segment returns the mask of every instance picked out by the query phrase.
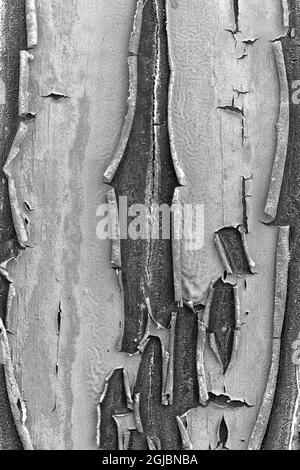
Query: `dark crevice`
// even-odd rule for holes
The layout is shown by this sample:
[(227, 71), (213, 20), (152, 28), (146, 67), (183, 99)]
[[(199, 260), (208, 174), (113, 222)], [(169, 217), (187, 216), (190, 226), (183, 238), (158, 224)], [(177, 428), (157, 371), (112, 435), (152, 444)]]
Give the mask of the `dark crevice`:
[(214, 291), (211, 304), (208, 329), (208, 333), (214, 335), (215, 341), (220, 359), (223, 365), (223, 373), (225, 374), (230, 363), (232, 355), (235, 325), (235, 307), (233, 285), (225, 283), (220, 279), (214, 284)]
[(115, 415), (129, 413), (130, 411), (127, 407), (127, 400), (123, 375), (123, 369), (116, 369), (109, 380), (105, 395), (101, 405), (100, 443), (100, 450), (118, 450), (118, 438), (117, 427), (113, 417)]
[(239, 0), (233, 0), (234, 19), (235, 23), (235, 33), (240, 32), (239, 25), (239, 18), (240, 14), (239, 7)]
[(47, 95), (42, 95), (42, 98), (50, 98), (55, 101), (60, 101), (62, 99), (69, 99), (70, 97), (62, 93), (54, 92), (51, 93)]
[[(4, 0), (2, 10), (3, 14), (1, 26), (3, 33), (3, 40), (1, 46), (0, 60), (1, 64), (1, 78), (4, 82), (6, 92), (5, 105), (0, 106), (0, 130), (1, 142), (0, 159), (2, 168), (6, 161), (19, 125), (18, 108), (19, 72), (19, 52), (27, 47), (25, 12), (25, 0), (14, 2), (10, 0)], [(15, 231), (11, 213), (7, 181), (4, 175), (0, 180), (0, 197), (1, 201), (0, 216), (0, 263), (17, 257), (20, 250)], [(12, 414), (6, 388), (4, 367), (0, 365), (0, 450), (19, 450), (23, 448), (18, 435)], [(5, 324), (6, 317), (6, 305), (9, 283), (4, 278), (0, 276), (0, 315)]]
[(128, 448), (129, 452), (131, 450), (135, 451), (142, 450), (148, 450), (148, 445), (146, 440), (144, 436), (145, 435), (141, 433), (136, 430), (132, 431), (131, 430), (129, 444)]
[(218, 110), (219, 109), (232, 112), (238, 114), (242, 116), (244, 116), (244, 109), (239, 107), (235, 106), (234, 102), (234, 98), (232, 98), (232, 102), (231, 105), (218, 106)]
[(243, 226), (245, 230), (246, 233), (249, 233), (248, 220), (247, 200), (247, 198), (249, 198), (252, 196), (248, 194), (247, 195), (246, 186), (246, 181), (248, 181), (252, 179), (253, 177), (253, 175), (249, 178), (242, 177), (242, 196), (243, 216)]
[[(136, 110), (131, 132), (124, 155), (112, 182), (118, 200), (120, 196), (128, 196), (128, 208), (134, 204), (143, 204), (149, 211), (158, 205), (165, 204), (171, 206), (174, 190), (178, 183), (172, 160), (167, 124), (168, 108), (168, 94), (170, 71), (168, 60), (168, 44), (167, 39), (165, 1), (148, 0), (144, 5), (140, 44), (137, 57), (138, 63), (138, 84)], [(172, 250), (170, 237), (163, 240), (160, 235), (159, 239), (131, 239), (121, 240), (122, 272), (125, 307), (125, 319), (122, 352), (135, 353), (144, 334), (147, 320), (146, 298), (150, 299), (153, 317), (164, 327), (168, 327), (174, 306), (174, 293), (172, 267)], [(149, 232), (149, 227), (141, 227), (141, 232)], [(161, 235), (162, 222), (160, 217), (159, 230)], [(135, 217), (128, 217), (129, 225)]]
[(281, 39), (285, 62), (290, 95), (289, 120), (290, 124), (289, 129), (287, 156), (277, 215), (273, 223), (275, 225), (291, 225), (290, 236), (291, 258), (289, 266), (288, 291), (282, 338), (278, 379), (274, 402), (268, 427), (262, 448), (268, 450), (288, 450), (292, 430), (291, 425), (298, 393), (296, 375), (296, 367), (292, 360), (292, 346), (300, 330), (300, 317), (299, 313), (300, 301), (300, 227), (299, 219), (300, 213), (300, 162), (299, 158), (300, 150), (300, 108), (298, 104), (294, 104), (291, 98), (295, 90), (292, 85), (300, 77), (300, 57), (299, 53), (300, 39), (300, 3), (295, 0), (289, 0), (289, 7), (290, 12), (289, 21), (290, 25), (287, 36)]
[(220, 450), (228, 450), (226, 446), (228, 439), (228, 434), (229, 436), (228, 429), (228, 428), (224, 418), (223, 418), (220, 424), (219, 431), (219, 441), (217, 449)]
[(209, 403), (213, 404), (218, 407), (222, 408), (226, 408), (230, 410), (234, 410), (243, 407), (250, 408), (253, 406), (248, 404), (244, 401), (236, 400), (231, 399), (229, 396), (223, 395), (216, 395), (212, 393), (209, 393)]
[[(187, 309), (179, 309), (177, 317), (175, 332), (173, 404), (168, 406), (161, 405), (162, 383), (162, 352), (160, 339), (151, 337), (144, 351), (140, 365), (135, 389), (135, 393), (141, 393), (141, 417), (145, 438), (153, 439), (158, 438), (163, 450), (177, 450), (182, 448), (181, 438), (178, 427), (176, 417), (180, 416), (192, 408), (199, 406), (199, 396), (196, 363), (196, 350), (198, 327), (196, 315)], [(136, 436), (140, 442), (141, 436)]]
[(223, 248), (228, 262), (233, 274), (242, 276), (243, 275), (248, 275), (252, 273), (249, 264), (242, 241), (242, 236), (238, 228), (232, 227), (225, 227), (218, 231), (217, 234), (219, 236), (220, 242)]

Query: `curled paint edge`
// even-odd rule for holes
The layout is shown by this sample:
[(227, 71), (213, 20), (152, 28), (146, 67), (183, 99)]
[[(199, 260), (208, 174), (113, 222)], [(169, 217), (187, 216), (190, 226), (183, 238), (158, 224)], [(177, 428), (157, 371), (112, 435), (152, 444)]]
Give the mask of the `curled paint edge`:
[[(237, 229), (240, 235), (242, 247), (246, 258), (249, 270), (251, 274), (256, 274), (255, 269), (256, 265), (253, 259), (251, 258), (246, 237), (246, 231), (242, 224), (237, 226), (232, 226), (222, 228), (230, 228)], [(219, 255), (224, 268), (229, 275), (235, 275), (229, 261), (224, 248), (223, 244), (219, 235), (219, 230), (214, 235), (214, 241)], [(245, 276), (243, 275), (237, 274), (238, 277)]]
[(123, 369), (123, 377), (125, 392), (127, 400), (127, 406), (129, 409), (133, 409), (133, 401), (130, 386), (130, 384), (128, 372), (124, 367)]
[(279, 228), (277, 247), (276, 264), (276, 277), (275, 286), (274, 309), (273, 338), (271, 367), (263, 400), (256, 423), (249, 442), (248, 450), (260, 450), (270, 417), (276, 391), (280, 357), (282, 329), (284, 320), (288, 278), (289, 250), (289, 226), (284, 226)]
[[(206, 304), (205, 306), (204, 315), (204, 320), (208, 328), (209, 323), (211, 305), (214, 293), (214, 286), (217, 281), (218, 280), (215, 280), (210, 283), (209, 291)], [(208, 333), (208, 342), (211, 349), (222, 366), (223, 366), (222, 361), (219, 354), (215, 339), (214, 333)]]
[(29, 100), (30, 96), (29, 91), (29, 62), (35, 58), (31, 54), (26, 51), (22, 50), (20, 53), (20, 61), (19, 84), (18, 110), (19, 116), (22, 117), (26, 116), (29, 112)]
[(154, 451), (158, 451), (162, 449), (161, 444), (161, 443), (160, 439), (156, 436), (155, 436), (152, 438), (151, 439), (148, 435), (147, 438), (146, 438), (149, 450)]
[(278, 120), (276, 125), (277, 135), (277, 139), (276, 150), (267, 199), (264, 211), (273, 221), (276, 216), (285, 167), (288, 146), (289, 124), (289, 90), (284, 56), (281, 41), (275, 41), (273, 44), (273, 49), (276, 61), (280, 90), (280, 107)]
[(121, 269), (121, 250), (120, 233), (120, 229), (118, 209), (116, 194), (114, 188), (112, 188), (106, 193), (108, 204), (109, 218), (110, 222), (111, 232), (111, 240), (112, 244), (111, 255), (111, 264), (113, 268), (117, 269)]
[(286, 28), (290, 27), (289, 26), (289, 19), (290, 13), (289, 9), (288, 0), (282, 0), (283, 19), (283, 26)]
[(247, 450), (260, 450), (267, 428), (270, 417), (274, 399), (277, 382), (277, 378), (279, 369), (279, 364), (281, 343), (280, 339), (273, 340), (272, 352), (271, 367), (268, 380), (266, 389), (264, 395), (262, 404), (253, 430), (251, 436)]
[[(172, 248), (173, 270), (174, 297), (175, 302), (178, 302), (180, 306), (183, 306), (182, 279), (181, 262), (181, 245), (180, 236), (176, 238), (175, 234), (179, 228), (182, 229), (182, 219), (181, 210), (180, 193), (179, 188), (176, 188), (174, 192), (172, 203), (171, 219), (172, 235)], [(178, 221), (176, 215), (176, 213), (178, 217), (178, 210), (180, 210), (180, 216)]]
[(223, 368), (223, 364), (220, 356), (219, 353), (216, 342), (214, 333), (208, 333), (208, 342), (211, 349), (216, 357), (218, 361), (222, 366)]
[[(146, 347), (151, 336), (157, 337), (160, 341), (162, 352), (162, 398), (161, 403), (164, 405), (172, 404), (173, 400), (173, 376), (174, 354), (175, 330), (176, 321), (178, 313), (172, 312), (170, 324), (168, 328), (164, 327), (154, 319), (151, 306), (150, 299), (146, 298), (145, 300), (148, 313), (147, 323), (144, 335), (138, 347), (138, 351), (142, 353)], [(158, 332), (163, 330), (168, 336), (168, 345), (165, 344), (166, 342), (159, 334), (151, 331), (151, 325), (155, 326)]]
[(36, 4), (35, 0), (26, 0), (26, 16), (27, 38), (27, 45), (29, 49), (36, 47), (38, 43), (38, 36), (37, 17)]
[(239, 294), (238, 285), (234, 285), (233, 288), (234, 299), (235, 313), (235, 328), (234, 332), (233, 345), (230, 362), (226, 371), (226, 373), (231, 369), (235, 362), (237, 358), (238, 354), (240, 341), (241, 331), (240, 332), (241, 324), (241, 311)]
[(223, 266), (227, 273), (231, 275), (233, 275), (233, 271), (230, 265), (226, 255), (225, 250), (223, 246), (220, 238), (218, 234), (216, 233), (214, 237), (214, 241)]
[(98, 448), (100, 448), (100, 435), (101, 417), (101, 406), (100, 401), (97, 405), (96, 409), (97, 411), (97, 419), (96, 436), (96, 443)]
[(143, 433), (143, 428), (140, 413), (140, 401), (141, 393), (136, 393), (134, 394), (133, 407), (133, 411), (136, 425), (138, 432)]
[(137, 56), (131, 56), (126, 60), (128, 60), (129, 72), (129, 88), (128, 107), (127, 116), (126, 114), (120, 137), (118, 142), (111, 162), (106, 170), (104, 174), (104, 182), (111, 183), (125, 152), (130, 135), (133, 123), (136, 108), (137, 94)]
[(174, 131), (172, 125), (171, 111), (172, 107), (172, 103), (173, 91), (175, 80), (175, 73), (174, 64), (171, 52), (170, 43), (170, 39), (169, 22), (168, 20), (169, 16), (168, 11), (169, 13), (168, 7), (166, 7), (166, 27), (168, 42), (168, 54), (170, 71), (170, 75), (168, 97), (168, 129), (170, 145), (172, 159), (175, 172), (180, 186), (185, 186), (187, 183), (185, 174), (180, 162), (177, 152), (175, 142), (175, 138)]
[(117, 370), (124, 370), (124, 367), (120, 366), (113, 369), (106, 377), (104, 383), (104, 389), (100, 396), (99, 401), (100, 406), (102, 404), (107, 392), (107, 387), (108, 389), (109, 382), (113, 375)]
[(17, 431), (24, 449), (25, 450), (33, 450), (33, 446), (31, 440), (29, 432), (26, 426), (27, 414), (26, 406), (24, 401), (22, 398), (14, 373), (9, 343), (6, 330), (0, 317), (0, 341), (2, 345), (2, 349), (4, 352), (4, 367), (7, 391), (12, 412)]
[(184, 427), (183, 418), (186, 418), (186, 414), (185, 414), (181, 416), (176, 416), (176, 418), (180, 433), (182, 441), (183, 449), (186, 450), (192, 450), (193, 448), (190, 438), (190, 437), (185, 426)]
[(14, 316), (12, 306), (14, 299), (17, 295), (16, 289), (15, 288), (13, 284), (10, 284), (9, 287), (7, 299), (6, 308), (6, 325), (7, 329), (10, 333), (15, 334), (16, 332), (15, 327), (14, 329), (13, 324)]
[(129, 43), (128, 52), (132, 54), (137, 55), (138, 53), (140, 41), (142, 25), (143, 17), (143, 12), (144, 4), (143, 0), (138, 0), (134, 19), (134, 24)]
[(274, 338), (280, 338), (282, 333), (287, 294), (288, 274), (290, 255), (289, 238), (290, 230), (290, 226), (281, 226), (279, 230), (277, 246), (276, 265), (275, 295), (274, 306)]
[(289, 445), (289, 450), (297, 450), (299, 449), (294, 449), (294, 442), (299, 443), (299, 437), (300, 415), (300, 368), (298, 364), (296, 372), (297, 380), (298, 396), (296, 402), (292, 423), (292, 430)]
[(133, 402), (130, 387), (128, 373), (122, 365), (113, 369), (106, 377), (104, 383), (104, 387), (103, 391), (100, 396), (99, 401), (97, 405), (97, 422), (96, 439), (97, 445), (100, 449), (100, 437), (101, 415), (101, 405), (105, 399), (110, 380), (115, 372), (118, 370), (123, 370), (123, 378), (125, 390), (127, 401), (127, 405), (130, 410), (133, 406)]
[(241, 236), (242, 245), (244, 250), (244, 254), (245, 254), (249, 269), (252, 274), (256, 274), (256, 273), (255, 269), (256, 265), (254, 261), (251, 257), (249, 253), (248, 242), (247, 244), (246, 233), (244, 228), (241, 224), (239, 227), (238, 225), (238, 230)]
[(16, 233), (18, 241), (21, 247), (25, 247), (28, 240), (28, 236), (25, 222), (23, 219), (17, 195), (16, 187), (14, 177), (12, 176), (10, 167), (12, 162), (19, 153), (20, 149), (20, 146), (25, 138), (28, 128), (23, 122), (21, 122), (15, 137), (10, 151), (6, 162), (3, 168), (3, 171), (8, 180), (8, 185), (10, 202), (13, 220)]
[[(116, 424), (118, 437), (118, 450), (124, 450), (124, 451), (128, 450), (128, 446), (130, 438), (130, 432), (137, 429), (134, 421), (134, 417), (133, 413), (125, 413), (127, 414), (123, 414), (113, 415), (113, 418)], [(126, 437), (128, 433), (126, 433), (122, 434), (122, 429), (119, 422), (118, 418), (122, 418), (120, 417), (128, 417), (132, 418), (132, 426), (127, 428), (129, 433), (129, 437)]]
[(196, 362), (197, 374), (199, 393), (199, 401), (201, 405), (205, 405), (209, 399), (205, 375), (204, 356), (204, 351), (206, 339), (206, 333), (207, 325), (203, 321), (203, 313), (199, 311), (198, 316), (198, 334), (197, 341)]
[(175, 333), (177, 317), (177, 313), (173, 311), (171, 319), (169, 338), (169, 353), (168, 368), (166, 381), (163, 399), (163, 404), (173, 405), (173, 399), (174, 377), (174, 359), (175, 337)]

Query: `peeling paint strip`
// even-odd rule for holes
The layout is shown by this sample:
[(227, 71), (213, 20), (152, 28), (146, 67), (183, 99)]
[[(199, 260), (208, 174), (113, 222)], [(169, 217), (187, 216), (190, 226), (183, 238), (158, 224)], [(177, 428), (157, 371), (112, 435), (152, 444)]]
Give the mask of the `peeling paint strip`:
[(233, 286), (234, 301), (235, 307), (235, 327), (231, 357), (230, 362), (228, 366), (227, 371), (231, 369), (237, 358), (239, 349), (240, 339), (241, 334), (240, 330), (241, 326), (240, 300), (239, 296), (238, 285)]
[(121, 269), (121, 253), (120, 230), (118, 208), (115, 190), (112, 188), (107, 192), (107, 196), (109, 215), (111, 235), (112, 246), (111, 257), (111, 264), (113, 268), (117, 268)]
[(24, 139), (27, 133), (28, 129), (26, 125), (22, 122), (21, 122), (12, 145), (7, 161), (3, 168), (3, 171), (6, 176), (8, 180), (8, 183), (10, 202), (13, 220), (16, 233), (20, 246), (25, 247), (28, 240), (28, 236), (25, 222), (22, 215), (17, 195), (15, 179), (11, 171), (11, 165), (13, 161), (18, 154), (20, 150), (20, 146)]
[(32, 48), (36, 47), (38, 43), (38, 36), (37, 19), (36, 4), (35, 0), (26, 0), (26, 14), (27, 36), (27, 45), (29, 49)]
[(224, 268), (228, 274), (233, 274), (232, 268), (230, 266), (223, 246), (222, 243), (218, 234), (215, 234), (214, 241), (222, 263)]
[(289, 123), (289, 91), (285, 63), (281, 41), (275, 41), (273, 44), (273, 48), (277, 66), (280, 89), (280, 104), (279, 117), (276, 125), (277, 133), (277, 143), (275, 157), (272, 172), (268, 195), (264, 212), (273, 219), (276, 217), (277, 210), (280, 194), (282, 184), (288, 145)]
[(151, 439), (148, 435), (147, 437), (147, 442), (149, 450), (155, 451), (160, 450), (161, 450), (161, 444), (160, 439), (156, 436), (155, 436)]
[(263, 402), (250, 441), (248, 450), (260, 450), (270, 417), (276, 391), (280, 357), (281, 341), (282, 330), (284, 319), (287, 291), (289, 256), (289, 226), (279, 228), (276, 262), (275, 296), (274, 301), (274, 319), (273, 334), (272, 357), (271, 367), (267, 385), (264, 395)]
[(199, 392), (199, 401), (203, 406), (207, 402), (209, 398), (207, 390), (206, 380), (205, 376), (204, 357), (204, 350), (206, 338), (206, 329), (207, 325), (203, 321), (203, 312), (198, 312), (198, 329), (197, 348), (196, 359), (197, 369), (197, 373)]
[(182, 210), (180, 198), (180, 192), (178, 188), (175, 188), (172, 204), (171, 218), (172, 222), (172, 247), (173, 269), (174, 293), (174, 300), (182, 306), (183, 305), (182, 284), (181, 257), (181, 243), (182, 221)]
[(173, 372), (174, 350), (174, 345), (175, 329), (177, 316), (176, 312), (172, 314), (169, 328), (166, 328), (160, 325), (153, 317), (150, 299), (146, 298), (145, 300), (148, 312), (148, 318), (145, 333), (138, 347), (138, 351), (143, 352), (146, 347), (149, 340), (150, 336), (158, 337), (160, 341), (162, 350), (162, 404), (165, 405), (171, 404), (173, 400)]
[(172, 314), (170, 330), (169, 337), (169, 353), (168, 370), (166, 384), (164, 392), (164, 397), (163, 397), (167, 404), (172, 405), (173, 403), (173, 396), (174, 374), (174, 358), (175, 336), (175, 332), (177, 317), (177, 313), (173, 312)]
[(241, 307), (239, 294), (238, 285), (234, 285), (233, 288), (234, 299), (235, 309), (235, 329), (240, 329), (241, 325)]
[(135, 420), (136, 425), (138, 432), (143, 433), (143, 428), (141, 419), (140, 414), (140, 403), (141, 393), (136, 393), (134, 396), (133, 409)]
[(205, 323), (207, 329), (209, 322), (210, 312), (211, 304), (213, 299), (214, 291), (214, 286), (216, 282), (217, 281), (212, 281), (210, 285), (207, 299), (204, 312), (203, 319), (204, 324)]
[(274, 338), (281, 338), (282, 330), (283, 326), (286, 303), (287, 292), (288, 274), (289, 262), (290, 258), (289, 245), (289, 240), (290, 226), (283, 226), (279, 228), (279, 231), (277, 248), (276, 265), (275, 293), (274, 310)]
[(26, 426), (27, 414), (25, 403), (21, 395), (14, 373), (11, 357), (10, 349), (7, 334), (1, 318), (0, 319), (0, 339), (1, 347), (4, 352), (4, 366), (7, 390), (13, 417), (21, 441), (23, 446), (24, 450), (33, 450), (33, 448), (28, 430)]
[(17, 329), (16, 320), (16, 315), (14, 311), (13, 310), (12, 305), (17, 294), (16, 290), (13, 284), (10, 284), (7, 298), (6, 311), (6, 325), (7, 329), (10, 333), (15, 334)]
[(183, 418), (186, 416), (184, 415), (181, 417), (177, 416), (176, 418), (181, 436), (183, 448), (185, 450), (192, 450), (193, 448), (189, 435), (185, 426), (184, 427)]
[(130, 431), (132, 431), (136, 430), (136, 425), (133, 413), (127, 413), (125, 414), (113, 415), (113, 418), (115, 422), (117, 427), (118, 441), (118, 450), (128, 450), (128, 447), (130, 439)]
[(112, 377), (114, 374), (116, 370), (120, 370), (124, 368), (122, 367), (117, 367), (111, 371), (105, 379), (104, 388), (104, 390), (101, 395), (99, 401), (100, 406), (105, 398), (107, 391), (108, 385), (109, 387), (109, 382)]
[[(182, 186), (186, 185), (186, 177), (181, 165), (177, 152), (175, 141), (175, 137), (174, 130), (172, 124), (172, 105), (173, 91), (175, 79), (175, 73), (173, 59), (170, 51), (170, 47), (168, 47), (169, 59), (170, 75), (169, 88), (168, 111), (168, 129), (170, 145), (171, 153), (174, 167), (177, 178), (180, 185)], [(170, 44), (170, 34), (168, 16), (168, 7), (166, 10), (166, 18), (167, 16), (166, 25), (168, 41), (168, 44)]]
[(254, 261), (251, 257), (249, 253), (249, 250), (246, 237), (246, 233), (244, 228), (243, 226), (239, 226), (238, 229), (241, 236), (242, 245), (243, 247), (247, 262), (251, 273), (254, 274), (255, 274), (255, 269), (256, 265)]
[(298, 396), (293, 416), (291, 437), (290, 439), (289, 446), (289, 450), (299, 450), (300, 434), (300, 367), (298, 364), (296, 373), (297, 379)]
[(279, 365), (281, 341), (277, 339), (273, 341), (273, 346), (271, 367), (267, 385), (264, 395), (263, 401), (259, 413), (254, 429), (252, 433), (248, 447), (248, 450), (260, 450), (267, 428), (271, 412), (275, 394)]
[(289, 9), (288, 0), (282, 0), (283, 19), (283, 26), (286, 28), (290, 27), (289, 26), (289, 17), (290, 13)]
[(123, 378), (124, 382), (125, 392), (127, 399), (127, 406), (129, 409), (133, 409), (133, 402), (131, 392), (129, 378), (128, 373), (124, 368), (123, 371)]
[(19, 116), (22, 117), (26, 116), (29, 112), (29, 96), (30, 98), (29, 89), (29, 62), (33, 60), (34, 56), (26, 51), (20, 51), (20, 61), (19, 84), (19, 95), (18, 102)]
[(100, 448), (100, 435), (101, 417), (101, 400), (97, 406), (97, 420), (96, 437), (96, 443), (98, 448)]
[(231, 369), (235, 362), (237, 358), (239, 350), (240, 341), (241, 331), (237, 329), (234, 332), (233, 344), (230, 362), (229, 364), (226, 372)]
[(209, 333), (208, 336), (208, 342), (211, 349), (215, 355), (219, 362), (222, 366), (223, 368), (223, 364), (221, 358), (219, 354), (218, 348), (216, 342), (214, 333)]
[(169, 362), (169, 353), (164, 347), (162, 339), (159, 341), (161, 342), (162, 350), (162, 378), (161, 397), (161, 403), (164, 405), (168, 405), (168, 400), (166, 396), (165, 397), (165, 392), (167, 381), (168, 370)]
[(138, 54), (139, 47), (142, 27), (143, 16), (144, 0), (138, 0), (135, 14), (134, 21), (133, 31), (132, 31), (128, 49), (129, 53), (136, 55)]
[(128, 106), (128, 110), (121, 133), (112, 161), (107, 169), (104, 174), (104, 181), (110, 184), (114, 176), (121, 161), (126, 148), (131, 131), (136, 108), (137, 92), (137, 56), (131, 56), (126, 60), (128, 60), (129, 70), (129, 89)]

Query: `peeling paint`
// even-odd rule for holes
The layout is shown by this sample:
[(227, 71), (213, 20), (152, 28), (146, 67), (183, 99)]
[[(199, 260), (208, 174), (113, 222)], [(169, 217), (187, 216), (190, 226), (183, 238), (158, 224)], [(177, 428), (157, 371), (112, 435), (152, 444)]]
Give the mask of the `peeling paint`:
[(138, 54), (140, 39), (142, 26), (143, 16), (144, 0), (138, 0), (135, 14), (134, 21), (133, 31), (132, 31), (128, 49), (129, 53), (136, 55)]
[(273, 219), (275, 219), (278, 205), (283, 178), (288, 146), (289, 124), (289, 90), (285, 63), (281, 41), (275, 41), (273, 44), (274, 55), (276, 60), (280, 90), (280, 107), (278, 120), (276, 125), (277, 135), (277, 143), (273, 167), (267, 199), (265, 207), (265, 213)]
[(29, 49), (36, 47), (38, 43), (38, 32), (37, 17), (36, 4), (35, 0), (26, 0), (26, 13), (27, 35), (27, 44)]
[(2, 361), (4, 365), (6, 382), (7, 390), (12, 412), (17, 430), (22, 443), (24, 450), (33, 450), (33, 448), (28, 430), (26, 426), (27, 416), (26, 406), (19, 389), (14, 373), (9, 344), (6, 331), (1, 318), (0, 319), (0, 341), (2, 353)]
[(282, 0), (282, 4), (283, 18), (283, 26), (286, 28), (290, 27), (289, 26), (289, 14), (290, 16), (288, 0)]
[(273, 342), (272, 347), (272, 351), (271, 366), (268, 381), (259, 413), (247, 450), (260, 450), (268, 424), (274, 400), (277, 384), (277, 380), (279, 368), (282, 330), (285, 312), (287, 291), (287, 285), (289, 258), (289, 227), (280, 227), (279, 232), (277, 248), (276, 271), (276, 278), (274, 304)]
[(13, 219), (14, 224), (17, 236), (20, 246), (25, 247), (28, 240), (28, 236), (25, 218), (22, 213), (22, 205), (19, 200), (17, 193), (17, 187), (16, 176), (14, 173), (13, 164), (14, 160), (20, 152), (20, 147), (26, 135), (28, 130), (27, 125), (22, 122), (21, 121), (7, 160), (4, 166), (3, 170), (8, 180), (9, 192), (11, 208)]
[(128, 110), (121, 133), (112, 161), (106, 170), (104, 174), (104, 182), (111, 183), (124, 154), (130, 134), (132, 126), (136, 108), (137, 90), (137, 57), (135, 56), (128, 57), (129, 75), (129, 89), (128, 106)]
[[(29, 88), (29, 64), (34, 58), (32, 54), (30, 54), (26, 51), (20, 51), (20, 66), (19, 89), (19, 117), (25, 117), (29, 114), (29, 101), (30, 97)], [(30, 113), (30, 114), (34, 115), (34, 113)]]

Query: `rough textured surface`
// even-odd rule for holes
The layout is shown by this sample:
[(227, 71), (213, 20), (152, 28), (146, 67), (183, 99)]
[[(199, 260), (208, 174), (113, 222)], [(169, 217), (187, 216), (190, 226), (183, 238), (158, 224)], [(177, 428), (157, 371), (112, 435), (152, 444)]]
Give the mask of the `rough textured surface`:
[(290, 122), (287, 157), (283, 182), (277, 214), (275, 222), (282, 225), (291, 225), (289, 282), (286, 315), (283, 330), (283, 335), (277, 391), (269, 425), (263, 448), (268, 449), (273, 449), (277, 448), (286, 449), (290, 447), (293, 416), (298, 395), (297, 384), (297, 369), (292, 360), (292, 343), (296, 341), (300, 330), (299, 307), (299, 248), (299, 193), (300, 171), (298, 155), (299, 155), (299, 125), (300, 113), (298, 101), (298, 94), (300, 65), (299, 50), (300, 6), (298, 1), (290, 0), (288, 4), (290, 12), (289, 19), (289, 28), (287, 36), (282, 39), (282, 45), (289, 89), (290, 107), (289, 116)]
[[(18, 127), (18, 98), (19, 76), (19, 51), (26, 46), (25, 11), (25, 1), (14, 2), (3, 0), (0, 3), (0, 37), (1, 41), (0, 52), (0, 111), (1, 117), (0, 121), (1, 161), (1, 168), (5, 163)], [(0, 264), (18, 254), (19, 248), (13, 224), (8, 196), (7, 181), (3, 174), (0, 180), (0, 215), (1, 219), (0, 234), (1, 247), (0, 252)], [(7, 393), (3, 365), (0, 365), (0, 449), (22, 449), (12, 416)], [(1, 275), (0, 280), (0, 314), (3, 321), (5, 321), (6, 313), (6, 304), (9, 282)]]
[[(290, 106), (289, 148), (277, 219), (270, 226), (264, 211), (278, 149), (281, 87), (273, 41), (283, 34), (288, 15), (280, 0), (144, 1), (143, 17), (136, 16), (137, 35), (130, 38), (137, 0), (48, 1), (27, 1), (27, 42), (33, 57), (21, 82), (21, 113), (28, 129), (13, 164), (13, 177), (26, 238), (14, 215), (15, 233), (9, 211), (6, 182), (3, 178), (3, 241), (0, 252), (4, 262), (19, 251), (16, 234), (23, 247), (18, 258), (2, 266), (11, 282), (3, 281), (1, 306), (8, 296), (6, 320), (15, 375), (28, 410), (28, 426), (35, 449), (96, 449), (96, 430), (101, 448), (110, 449), (247, 449), (280, 349), (278, 310), (278, 298), (283, 311), (286, 279), (276, 279), (277, 225), (291, 225), (291, 259), (286, 320), (283, 329), (279, 379), (272, 416), (263, 447), (287, 448), (298, 395), (295, 366), (291, 360), (291, 349), (299, 331), (297, 316), (299, 274), (298, 270), (297, 179), (297, 105)], [(102, 178), (116, 150), (127, 110), (126, 97), (136, 84), (137, 95), (126, 149), (111, 183), (117, 196), (128, 196), (128, 205), (145, 202), (152, 211), (156, 203), (171, 203), (174, 196), (184, 203), (204, 205), (204, 246), (185, 240), (173, 245), (173, 260), (178, 269), (174, 295), (171, 240), (121, 240), (121, 261), (110, 241), (97, 238), (98, 206), (106, 201), (108, 186)], [(24, 2), (3, 4), (19, 40), (1, 56), (12, 99), (1, 109), (8, 116), (3, 158), (5, 162), (18, 126), (17, 114), (18, 88), (17, 60), (20, 48), (26, 48)], [(295, 101), (298, 31), (282, 40), (288, 80)], [(19, 446), (3, 386), (1, 390), (1, 416), (11, 435), (2, 438), (2, 447)], [(299, 3), (291, 1), (291, 22), (295, 21)], [(97, 421), (97, 403), (106, 385), (101, 405), (101, 421)], [(217, 296), (209, 297), (210, 287), (217, 279)], [(37, 14), (38, 27), (35, 31), (33, 11)], [(113, 272), (122, 268), (122, 281)], [(128, 374), (124, 383), (123, 366)]]

